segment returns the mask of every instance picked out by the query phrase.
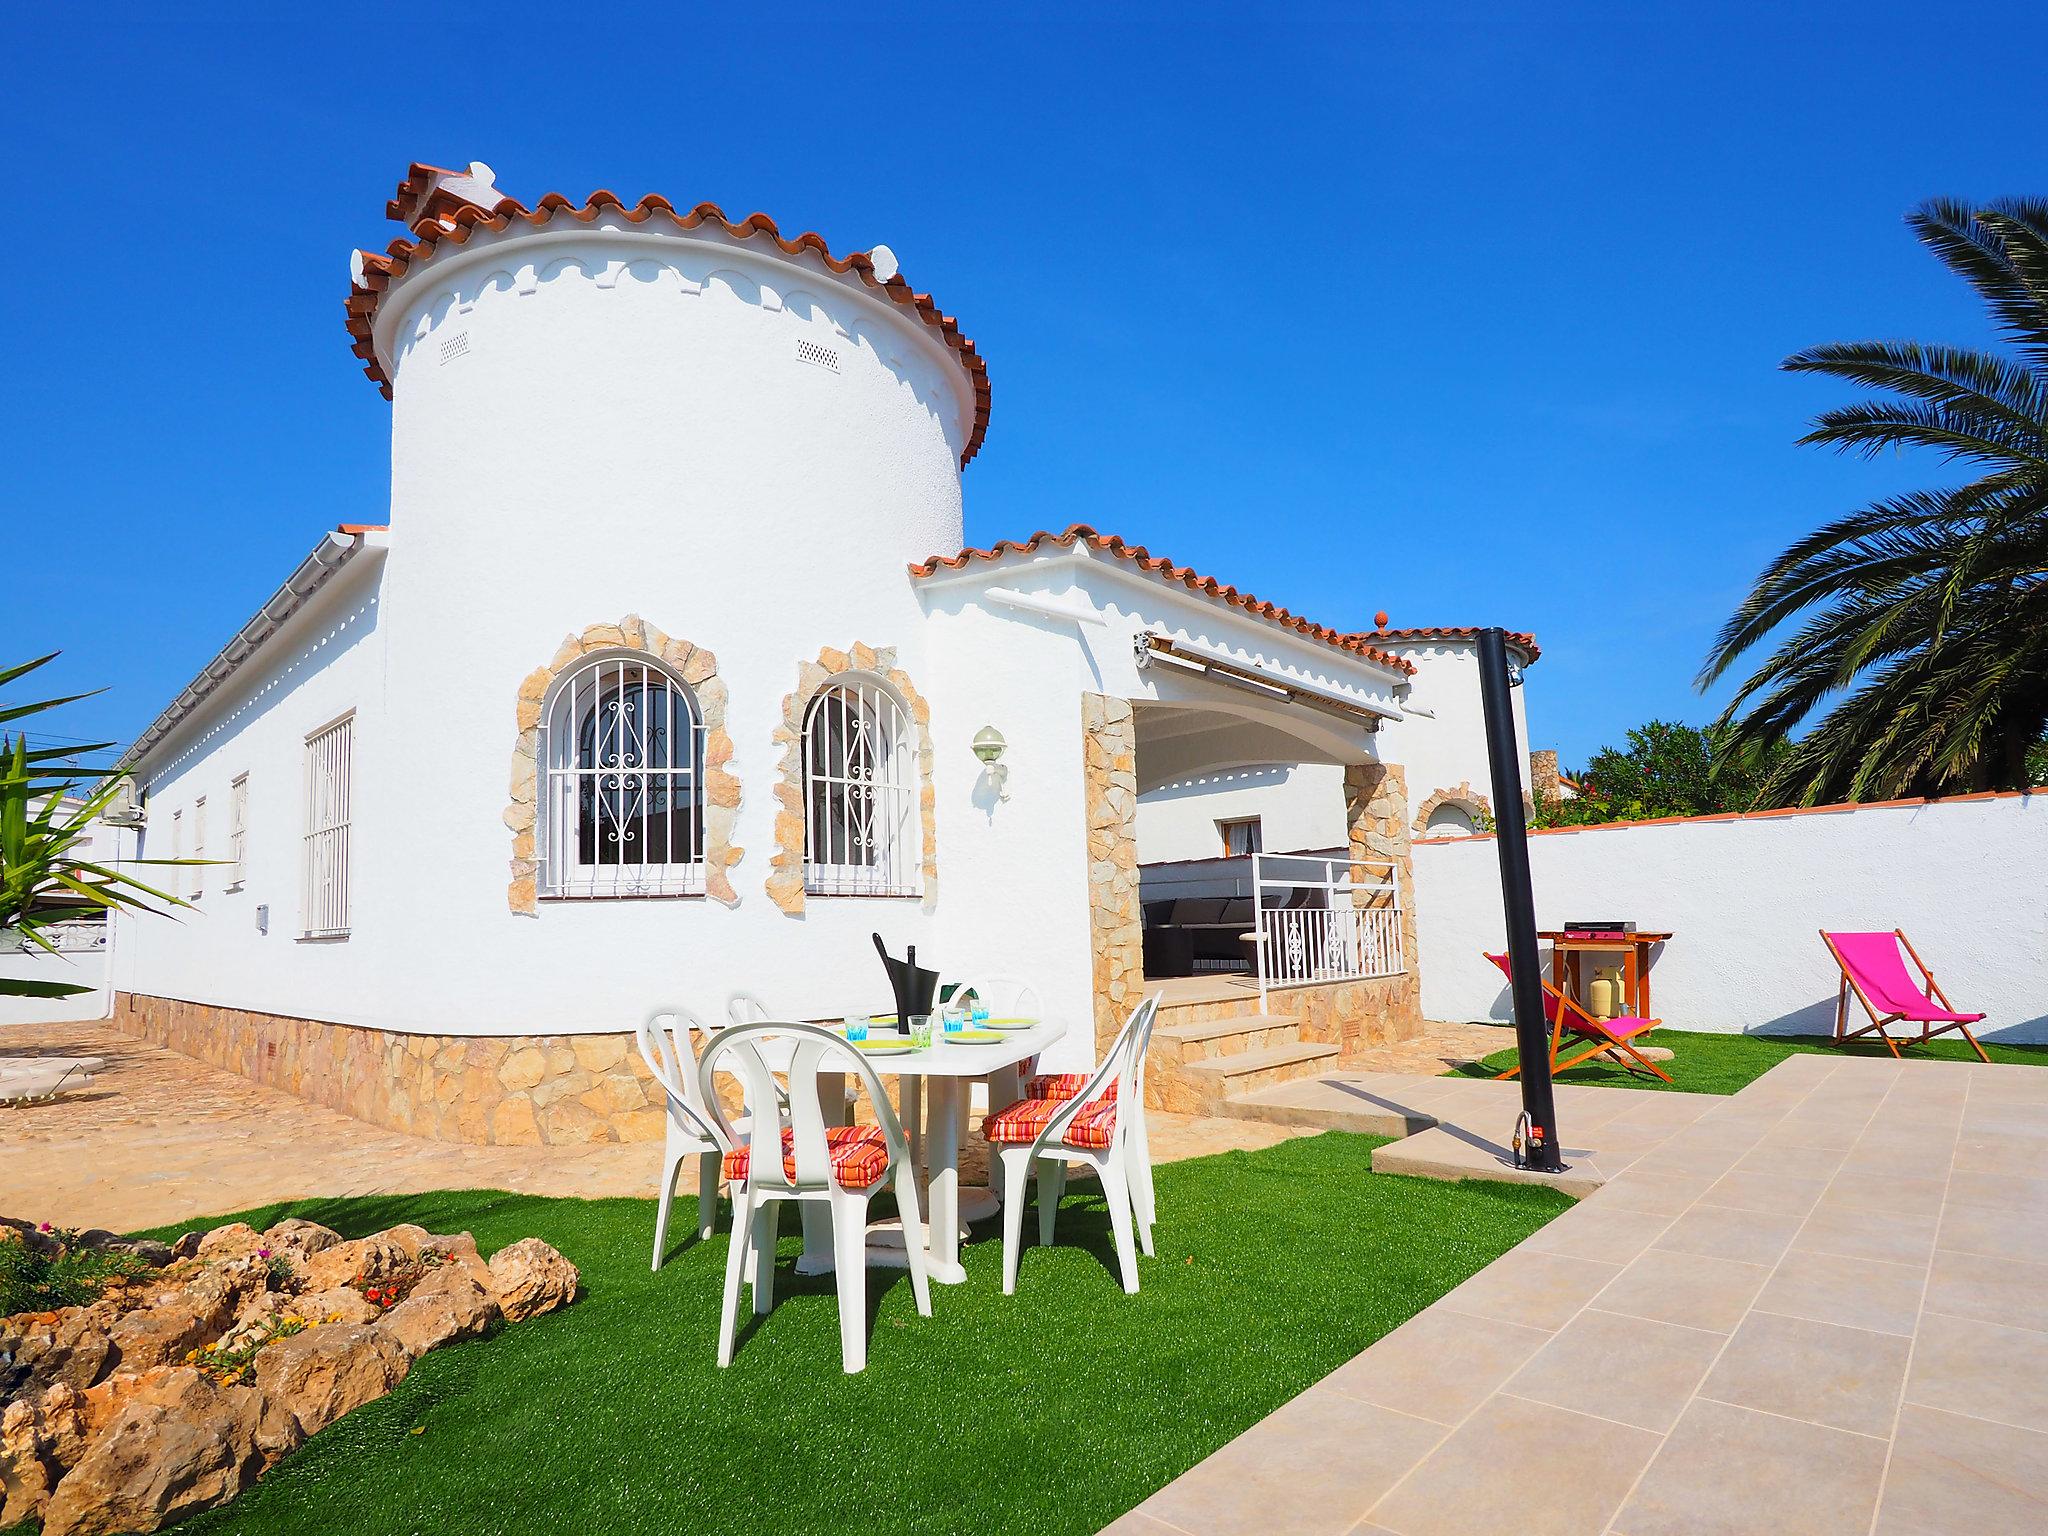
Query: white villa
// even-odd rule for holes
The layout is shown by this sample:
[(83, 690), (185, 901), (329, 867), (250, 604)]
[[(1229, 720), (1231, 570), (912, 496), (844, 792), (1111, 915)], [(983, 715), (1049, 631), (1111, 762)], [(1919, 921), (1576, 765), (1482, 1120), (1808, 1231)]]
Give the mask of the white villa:
[(1071, 1030), (1059, 1066), (1080, 1066), (1140, 994), (1148, 920), (1174, 917), (1141, 883), (1154, 868), (1250, 851), (1324, 850), (1371, 878), (1283, 899), (1320, 922), (1323, 968), (1284, 995), (1312, 1037), (1343, 1047), (1419, 1030), (1409, 839), (1470, 830), (1488, 809), (1473, 629), (1323, 626), (1082, 525), (981, 549), (963, 547), (962, 477), (990, 426), (989, 374), (955, 320), (905, 281), (887, 247), (836, 257), (815, 233), (786, 239), (765, 216), (550, 194), (529, 209), (478, 165), (411, 168), (386, 210), (403, 231), (382, 253), (355, 252), (346, 326), (367, 375), (392, 402), (389, 518), (326, 532), (238, 634), (140, 736), (125, 759), (141, 798), (141, 852), (224, 861), (186, 874), (181, 921), (117, 919), (112, 958), (116, 1018), (134, 1032), (376, 1122), (446, 1140), (560, 1142), (660, 1136), (629, 1037), (651, 1006), (675, 1001), (720, 1020), (729, 991), (749, 988), (785, 1017), (827, 1017), (888, 1002), (871, 934), (951, 976), (987, 969), (1030, 976)]

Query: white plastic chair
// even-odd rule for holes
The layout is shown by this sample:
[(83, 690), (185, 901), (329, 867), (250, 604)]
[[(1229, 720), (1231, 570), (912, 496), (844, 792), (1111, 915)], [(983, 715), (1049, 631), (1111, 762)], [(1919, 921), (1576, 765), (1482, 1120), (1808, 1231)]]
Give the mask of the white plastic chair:
[[(893, 1185), (917, 1311), (931, 1315), (924, 1232), (915, 1171), (904, 1134), (874, 1069), (856, 1048), (826, 1029), (802, 1023), (765, 1021), (732, 1026), (715, 1034), (698, 1065), (701, 1099), (723, 1123), (714, 1083), (722, 1061), (742, 1080), (750, 1105), (777, 1104), (768, 1050), (788, 1046), (787, 1093), (774, 1119), (758, 1112), (744, 1176), (734, 1181), (733, 1235), (729, 1248), (718, 1339), (718, 1365), (725, 1368), (732, 1359), (742, 1274), (751, 1259), (754, 1314), (763, 1316), (771, 1309), (780, 1205), (785, 1202), (825, 1203), (830, 1209), (844, 1371), (856, 1374), (866, 1365), (866, 1227), (869, 1202), (876, 1190)], [(866, 1088), (878, 1119), (875, 1127), (825, 1127), (817, 1080), (825, 1072), (847, 1073)], [(874, 1177), (854, 1187), (842, 1180), (856, 1160)], [(884, 1162), (875, 1169), (871, 1150), (878, 1131)]]
[[(1140, 1003), (1079, 1095), (1058, 1102), (1031, 1142), (996, 1143), (1004, 1169), (1004, 1185), (1013, 1196), (1004, 1203), (1004, 1294), (1014, 1294), (1019, 1268), (1025, 1183), (1035, 1170), (1038, 1180), (1040, 1244), (1048, 1247), (1053, 1240), (1057, 1212), (1068, 1164), (1087, 1164), (1095, 1169), (1108, 1205), (1123, 1291), (1135, 1295), (1138, 1286), (1133, 1237), (1132, 1189), (1128, 1172), (1129, 1100), (1137, 1091), (1133, 1059), (1136, 1042), (1148, 1035), (1157, 1000), (1148, 996)], [(1077, 1117), (1088, 1110), (1094, 1118), (1113, 1084), (1118, 1098), (1109, 1102), (1107, 1143), (1101, 1147), (1076, 1146), (1067, 1139)]]
[(721, 1158), (732, 1144), (718, 1120), (708, 1114), (701, 1098), (693, 1033), (710, 1038), (714, 1032), (692, 1011), (679, 1005), (653, 1009), (638, 1029), (636, 1039), (641, 1057), (663, 1091), (666, 1107), (664, 1152), (651, 1268), (662, 1268), (670, 1207), (678, 1175), (685, 1161), (694, 1156), (698, 1159), (698, 1238), (709, 1239), (715, 1228)]

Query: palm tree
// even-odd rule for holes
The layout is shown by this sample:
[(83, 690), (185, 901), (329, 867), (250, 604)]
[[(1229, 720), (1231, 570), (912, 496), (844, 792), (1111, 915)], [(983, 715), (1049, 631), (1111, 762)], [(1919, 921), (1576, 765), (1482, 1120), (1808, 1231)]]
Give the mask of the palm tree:
[(1872, 457), (1884, 449), (1929, 448), (1971, 476), (1964, 484), (1881, 499), (1798, 540), (1768, 565), (1719, 635), (1697, 682), (1703, 690), (1785, 625), (1792, 625), (1738, 690), (1723, 717), (1730, 752), (1755, 760), (1778, 748), (1764, 773), (1760, 804), (1800, 804), (2027, 786), (2027, 758), (2048, 725), (2048, 200), (2001, 201), (1980, 209), (1936, 199), (1908, 216), (1916, 237), (1983, 298), (2012, 353), (1891, 341), (1840, 343), (1810, 348), (1785, 360), (1787, 371), (1833, 376), (1882, 394), (1820, 414), (1802, 440)]

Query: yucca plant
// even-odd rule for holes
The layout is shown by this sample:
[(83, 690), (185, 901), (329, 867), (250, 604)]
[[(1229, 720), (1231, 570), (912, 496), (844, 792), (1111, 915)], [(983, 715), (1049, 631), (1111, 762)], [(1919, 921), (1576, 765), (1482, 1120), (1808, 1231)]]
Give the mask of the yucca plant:
[(1871, 457), (1886, 449), (1927, 449), (1968, 473), (1963, 484), (1881, 499), (1795, 542), (1767, 567), (1719, 635), (1697, 682), (1704, 690), (1774, 634), (1776, 646), (1737, 691), (1723, 717), (1726, 749), (1738, 760), (1784, 748), (1763, 772), (1761, 802), (1779, 805), (2028, 787), (2048, 719), (2048, 200), (2000, 201), (1983, 208), (1937, 199), (1908, 216), (1916, 238), (1981, 296), (2012, 353), (1898, 341), (1839, 342), (1798, 352), (1782, 365), (1791, 372), (1823, 374), (1882, 393), (1823, 413), (1801, 441)]
[[(28, 945), (53, 954), (58, 950), (42, 930), (85, 907), (159, 912), (185, 905), (179, 898), (148, 885), (121, 869), (80, 858), (77, 851), (94, 820), (118, 793), (119, 779), (109, 770), (77, 767), (77, 759), (108, 750), (112, 743), (95, 743), (77, 748), (32, 750), (25, 735), (0, 730), (0, 936), (17, 936)], [(90, 987), (58, 982), (0, 977), (0, 996), (62, 998), (90, 991)], [(82, 694), (0, 707), (1, 727), (92, 695)], [(0, 689), (12, 684), (54, 659), (55, 653), (0, 671)], [(124, 862), (164, 866), (201, 861), (151, 859)]]

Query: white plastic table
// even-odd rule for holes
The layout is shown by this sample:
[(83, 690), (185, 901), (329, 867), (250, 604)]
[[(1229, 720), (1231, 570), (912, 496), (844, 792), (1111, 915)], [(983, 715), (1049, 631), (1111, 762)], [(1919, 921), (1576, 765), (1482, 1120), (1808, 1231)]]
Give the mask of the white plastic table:
[[(1043, 1020), (1026, 1030), (1004, 1031), (1001, 1043), (970, 1045), (939, 1043), (907, 1054), (870, 1056), (870, 1063), (881, 1076), (918, 1077), (924, 1080), (927, 1122), (923, 1143), (928, 1176), (924, 1213), (928, 1274), (935, 1283), (958, 1284), (967, 1278), (958, 1258), (961, 1217), (958, 1154), (971, 1081), (989, 1079), (991, 1106), (1016, 1099), (1019, 1068), (1066, 1034), (1063, 1023)], [(805, 1247), (796, 1269), (802, 1274), (824, 1273), (834, 1268), (829, 1216), (820, 1202), (803, 1203)], [(902, 1263), (900, 1234), (892, 1258), (888, 1238), (901, 1230), (891, 1221), (871, 1229), (870, 1259), (883, 1264)], [(842, 1117), (845, 1100), (843, 1074), (819, 1073), (819, 1087), (830, 1124), (836, 1107)]]

